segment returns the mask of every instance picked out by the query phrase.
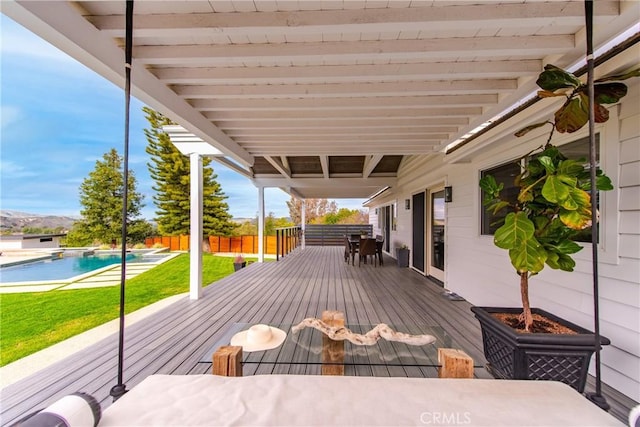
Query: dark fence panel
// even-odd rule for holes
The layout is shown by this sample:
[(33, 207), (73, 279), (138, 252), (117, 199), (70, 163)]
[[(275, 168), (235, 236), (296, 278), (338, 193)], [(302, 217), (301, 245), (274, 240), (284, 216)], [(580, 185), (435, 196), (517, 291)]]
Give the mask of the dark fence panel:
[(373, 237), (373, 226), (369, 224), (307, 224), (305, 228), (305, 244), (312, 246), (344, 246), (344, 237), (353, 234), (361, 235), (364, 230), (368, 237)]

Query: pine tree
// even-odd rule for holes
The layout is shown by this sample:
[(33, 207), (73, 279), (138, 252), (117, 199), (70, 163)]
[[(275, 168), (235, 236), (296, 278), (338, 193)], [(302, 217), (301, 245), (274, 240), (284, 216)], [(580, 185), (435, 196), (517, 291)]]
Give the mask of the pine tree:
[[(124, 188), (124, 180), (122, 166), (122, 158), (114, 148), (104, 154), (101, 160), (96, 161), (95, 168), (83, 181), (80, 187), (80, 202), (83, 208), (81, 212), (83, 219), (77, 226), (75, 231), (81, 233), (82, 237), (93, 242), (109, 243), (113, 240), (120, 240), (122, 232), (122, 199)], [(143, 205), (143, 195), (136, 191), (137, 182), (133, 171), (129, 171), (128, 187), (127, 220), (128, 224), (135, 222)]]
[[(190, 159), (179, 152), (171, 142), (169, 137), (162, 129), (163, 125), (174, 124), (167, 118), (147, 106), (143, 110), (150, 125), (150, 129), (145, 129), (145, 133), (148, 143), (146, 151), (151, 157), (148, 167), (151, 176), (155, 183), (152, 189), (156, 192), (153, 198), (156, 208), (156, 220), (160, 234), (167, 236), (173, 235), (190, 234)], [(235, 227), (228, 212), (227, 198), (216, 180), (217, 176), (210, 166), (211, 159), (203, 158), (203, 230), (204, 236), (213, 235), (230, 235)]]

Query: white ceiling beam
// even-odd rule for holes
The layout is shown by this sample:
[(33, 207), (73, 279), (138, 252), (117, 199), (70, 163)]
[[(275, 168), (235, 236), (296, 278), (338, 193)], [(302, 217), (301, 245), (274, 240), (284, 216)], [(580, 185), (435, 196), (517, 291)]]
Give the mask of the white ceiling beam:
[(294, 135), (278, 137), (271, 136), (255, 137), (238, 137), (234, 139), (240, 145), (245, 146), (249, 144), (259, 144), (302, 143), (306, 143), (339, 144), (345, 142), (379, 142), (402, 141), (435, 141), (447, 138), (449, 134), (418, 134), (400, 135), (395, 134), (391, 135), (301, 135), (303, 136)]
[(528, 56), (550, 55), (556, 53), (562, 53), (576, 45), (574, 35), (535, 35), (533, 36), (512, 36), (464, 37), (435, 39), (326, 42), (265, 43), (223, 45), (148, 45), (135, 47), (136, 58), (143, 63), (186, 66), (195, 65), (208, 65), (241, 66), (248, 59), (265, 61), (269, 63), (277, 62), (279, 57), (283, 64), (290, 65), (291, 59), (306, 60), (320, 59), (327, 61), (347, 58), (353, 61), (357, 60), (378, 59), (382, 57), (394, 58), (419, 59), (463, 56), (472, 53), (476, 58), (499, 55), (505, 57), (522, 55), (524, 51)]
[[(249, 35), (258, 32), (264, 34), (310, 34), (328, 32), (374, 32), (393, 31), (400, 27), (404, 31), (415, 31), (426, 30), (437, 31), (468, 27), (470, 23), (487, 28), (518, 28), (523, 26), (543, 27), (551, 18), (561, 25), (582, 25), (584, 12), (581, 2), (555, 2), (546, 3), (520, 3), (447, 5), (439, 8), (436, 1), (432, 7), (405, 8), (307, 11), (285, 12), (281, 11), (271, 12), (220, 13), (212, 14), (193, 13), (180, 15), (170, 14), (136, 15), (135, 37), (178, 37), (230, 35)], [(95, 26), (113, 37), (124, 37), (123, 15), (88, 16), (88, 18)], [(596, 16), (615, 16), (619, 13), (617, 1), (598, 0), (595, 4)]]
[[(395, 127), (400, 128), (408, 126), (427, 126), (458, 125), (463, 126), (469, 124), (469, 119), (462, 117), (436, 118), (422, 118), (404, 119), (391, 117), (386, 119), (382, 123), (379, 117), (369, 119), (364, 117), (343, 122), (336, 120), (330, 126), (335, 129), (346, 128), (376, 128), (380, 127), (389, 128)], [(275, 129), (327, 128), (325, 121), (313, 120), (301, 120), (290, 123), (285, 117), (268, 121), (228, 121), (219, 123), (219, 127), (226, 130), (231, 129), (244, 129), (248, 128), (259, 129)]]
[(407, 118), (416, 117), (458, 117), (475, 116), (480, 114), (484, 111), (482, 107), (437, 107), (433, 107), (409, 109), (367, 110), (351, 109), (347, 110), (323, 110), (319, 111), (305, 110), (287, 110), (286, 112), (278, 111), (233, 111), (203, 112), (203, 115), (207, 118), (217, 122), (228, 121), (236, 121), (249, 120), (253, 121), (264, 120), (270, 120), (284, 117), (288, 120), (305, 119), (333, 119), (338, 118), (342, 120), (351, 118), (372, 117), (378, 117), (382, 119), (389, 117)]
[(388, 135), (429, 135), (456, 132), (458, 128), (453, 126), (427, 127), (414, 126), (416, 127), (366, 129), (358, 128), (328, 128), (324, 127), (295, 129), (256, 129), (252, 128), (242, 129), (234, 129), (226, 131), (227, 135), (233, 138), (240, 137), (279, 137), (302, 136), (311, 136), (318, 135), (326, 137), (335, 136), (360, 135), (365, 136)]
[(317, 84), (263, 85), (239, 85), (217, 86), (187, 85), (177, 85), (172, 88), (180, 96), (191, 99), (206, 98), (281, 98), (298, 97), (302, 98), (317, 97), (367, 97), (409, 95), (413, 96), (420, 95), (454, 94), (458, 95), (467, 94), (493, 94), (497, 92), (512, 91), (518, 87), (517, 79), (489, 79), (485, 80), (465, 80), (422, 82), (398, 82)]
[[(253, 181), (267, 187), (286, 187), (292, 185), (292, 181), (295, 182), (293, 186), (301, 190), (311, 187), (322, 187), (327, 185), (325, 178), (296, 178), (292, 180), (281, 177), (256, 177)], [(341, 178), (332, 178), (332, 185), (336, 187), (346, 186), (361, 187), (361, 188), (387, 186), (389, 182), (396, 183), (396, 177), (370, 177), (365, 179), (361, 177)]]
[(290, 166), (288, 160), (289, 159), (285, 156), (281, 156), (280, 159), (280, 160), (283, 165), (283, 167), (290, 171)]
[(464, 106), (484, 106), (496, 104), (498, 100), (498, 94), (467, 94), (463, 95), (441, 95), (394, 97), (378, 97), (373, 101), (369, 98), (307, 98), (267, 99), (196, 99), (188, 101), (194, 108), (200, 111), (232, 111), (236, 110), (253, 111), (265, 110), (276, 111), (293, 109), (297, 110), (310, 109), (318, 110), (327, 109), (333, 110), (354, 108), (361, 109), (384, 109), (407, 108), (417, 108), (429, 106), (445, 106), (449, 107)]
[(212, 159), (217, 162), (234, 171), (252, 180), (253, 176), (251, 171), (246, 169), (234, 162), (224, 157), (213, 157)]
[(280, 84), (292, 81), (296, 83), (332, 83), (344, 81), (355, 82), (362, 82), (381, 79), (408, 80), (436, 80), (456, 78), (460, 79), (471, 78), (515, 78), (542, 70), (542, 60), (509, 60), (484, 62), (478, 61), (438, 62), (399, 64), (354, 65), (312, 66), (267, 67), (234, 67), (162, 68), (149, 70), (162, 81), (169, 84), (245, 84), (248, 79), (250, 84)]
[(291, 171), (287, 168), (285, 168), (279, 160), (271, 156), (265, 156), (264, 158), (282, 175), (287, 178), (291, 178)]
[(329, 163), (328, 156), (326, 155), (321, 155), (320, 157), (320, 161), (322, 169), (322, 171), (324, 179), (329, 179), (330, 175), (329, 167)]
[[(273, 147), (256, 147), (254, 150), (254, 155), (259, 156), (279, 156), (283, 155), (294, 156), (333, 156), (337, 155), (352, 156), (362, 156), (362, 149), (358, 147), (341, 145), (341, 146), (303, 147), (299, 146)], [(409, 145), (403, 144), (391, 145), (387, 144), (374, 147), (367, 147), (367, 151), (374, 152), (377, 154), (392, 155), (431, 154), (438, 151), (439, 144), (431, 144)]]
[(363, 169), (363, 176), (364, 178), (368, 178), (377, 165), (382, 159), (384, 155), (375, 154), (377, 155), (368, 156), (366, 157), (365, 162)]

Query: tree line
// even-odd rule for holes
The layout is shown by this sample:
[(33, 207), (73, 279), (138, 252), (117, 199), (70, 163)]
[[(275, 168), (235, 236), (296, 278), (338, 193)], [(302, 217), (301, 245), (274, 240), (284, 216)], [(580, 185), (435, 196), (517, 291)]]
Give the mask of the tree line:
[[(147, 141), (146, 152), (150, 159), (147, 166), (154, 183), (152, 200), (155, 207), (154, 224), (140, 217), (144, 202), (144, 195), (137, 190), (138, 183), (133, 170), (128, 171), (127, 229), (128, 239), (127, 244), (143, 243), (146, 238), (155, 235), (170, 236), (190, 234), (190, 159), (177, 150), (161, 127), (175, 123), (156, 111), (144, 106), (144, 114), (150, 126), (144, 130)], [(124, 188), (123, 159), (113, 147), (97, 161), (94, 168), (83, 181), (79, 189), (82, 219), (76, 222), (68, 233), (66, 241), (67, 246), (85, 246), (120, 242), (122, 226), (122, 199)], [(224, 236), (257, 235), (257, 218), (240, 223), (234, 222), (228, 210), (227, 198), (218, 182), (209, 158), (203, 158), (203, 236), (216, 235)], [(368, 223), (368, 214), (363, 210), (338, 209), (337, 203), (323, 199), (307, 199), (305, 206), (305, 219), (307, 223)], [(275, 234), (275, 229), (301, 224), (302, 201), (292, 197), (287, 203), (291, 218), (276, 218), (272, 212), (265, 218), (265, 235)]]

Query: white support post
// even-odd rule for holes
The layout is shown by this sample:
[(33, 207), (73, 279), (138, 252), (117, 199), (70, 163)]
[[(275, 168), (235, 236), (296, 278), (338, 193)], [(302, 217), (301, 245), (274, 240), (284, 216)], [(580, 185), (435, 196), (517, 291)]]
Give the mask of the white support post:
[(302, 199), (301, 210), (301, 220), (302, 240), (302, 248), (304, 251), (305, 247), (306, 241), (305, 242), (306, 236), (305, 237), (306, 223), (306, 199)]
[(202, 246), (203, 224), (203, 198), (202, 194), (203, 180), (203, 164), (201, 156), (197, 153), (191, 153), (190, 156), (190, 252), (190, 300), (198, 300), (202, 295)]
[(258, 262), (264, 262), (264, 230), (265, 220), (264, 197), (264, 187), (259, 185), (258, 190), (258, 247)]

